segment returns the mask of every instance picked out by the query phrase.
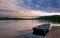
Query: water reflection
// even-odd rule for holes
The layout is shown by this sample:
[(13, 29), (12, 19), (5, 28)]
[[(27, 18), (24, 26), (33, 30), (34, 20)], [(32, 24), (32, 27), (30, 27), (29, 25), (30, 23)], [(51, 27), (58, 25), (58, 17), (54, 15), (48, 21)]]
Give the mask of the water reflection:
[[(38, 22), (37, 20), (0, 20), (0, 38), (20, 38), (18, 37), (25, 38), (23, 37), (28, 38), (28, 37), (31, 38), (29, 37), (33, 38), (38, 37), (39, 38), (41, 36), (36, 36), (32, 34), (32, 27), (36, 26), (38, 24), (43, 24), (47, 22), (41, 22), (43, 21)], [(58, 23), (58, 25), (59, 25), (59, 24)]]

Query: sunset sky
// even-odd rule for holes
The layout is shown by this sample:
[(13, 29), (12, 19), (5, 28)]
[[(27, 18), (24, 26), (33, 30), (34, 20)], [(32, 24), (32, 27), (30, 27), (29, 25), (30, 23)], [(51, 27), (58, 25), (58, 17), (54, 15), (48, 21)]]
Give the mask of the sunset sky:
[[(60, 13), (60, 4), (55, 2), (57, 1), (55, 0), (54, 1), (54, 2), (51, 0), (52, 1), (46, 0), (48, 1), (40, 0), (35, 1), (37, 0), (33, 1), (35, 0), (0, 0), (0, 16), (15, 17), (35, 17), (49, 15), (60, 15), (59, 11)], [(60, 0), (58, 0), (58, 1), (59, 1)], [(31, 3), (32, 2), (34, 3)], [(37, 2), (38, 2), (38, 3), (37, 4)], [(46, 4), (46, 2), (47, 2), (47, 3)], [(50, 3), (51, 3), (51, 4), (50, 5)], [(55, 4), (56, 4), (56, 5), (55, 6)], [(57, 6), (57, 4), (58, 4), (58, 5)]]

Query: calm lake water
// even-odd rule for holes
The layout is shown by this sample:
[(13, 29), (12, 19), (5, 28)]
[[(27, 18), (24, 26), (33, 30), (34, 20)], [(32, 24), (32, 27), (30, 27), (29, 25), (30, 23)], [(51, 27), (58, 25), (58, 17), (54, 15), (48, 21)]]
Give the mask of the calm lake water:
[[(0, 20), (0, 38), (39, 38), (41, 36), (36, 36), (32, 34), (32, 27), (36, 26), (38, 24), (44, 24), (48, 22), (40, 22), (42, 21), (38, 22), (40, 20)], [(56, 24), (52, 24), (52, 25), (56, 25)], [(60, 24), (57, 24), (58, 25), (60, 25)]]

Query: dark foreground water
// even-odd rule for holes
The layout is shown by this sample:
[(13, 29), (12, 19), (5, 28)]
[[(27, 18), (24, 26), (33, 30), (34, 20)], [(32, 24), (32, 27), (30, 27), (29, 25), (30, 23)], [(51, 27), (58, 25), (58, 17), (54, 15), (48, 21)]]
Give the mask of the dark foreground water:
[(32, 32), (32, 27), (36, 26), (38, 24), (43, 24), (47, 22), (40, 22), (42, 21), (38, 22), (37, 20), (1, 20), (0, 23), (0, 38), (39, 38), (43, 36), (41, 36), (33, 35)]

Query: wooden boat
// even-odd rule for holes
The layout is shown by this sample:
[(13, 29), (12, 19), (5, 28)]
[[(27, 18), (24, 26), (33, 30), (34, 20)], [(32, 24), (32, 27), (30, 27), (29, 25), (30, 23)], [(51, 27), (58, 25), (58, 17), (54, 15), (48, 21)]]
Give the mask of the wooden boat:
[(48, 32), (50, 29), (51, 31), (51, 25), (49, 24), (42, 24), (44, 25), (40, 25), (33, 27), (33, 34), (37, 35), (41, 35), (45, 36)]

